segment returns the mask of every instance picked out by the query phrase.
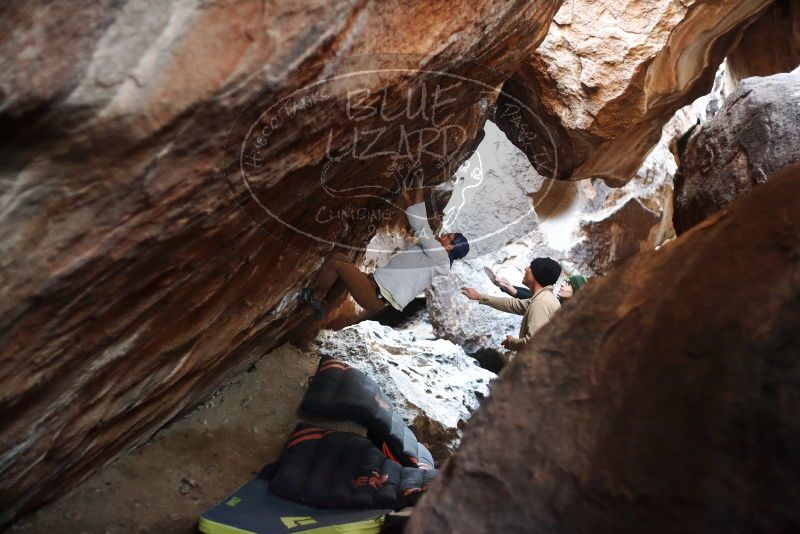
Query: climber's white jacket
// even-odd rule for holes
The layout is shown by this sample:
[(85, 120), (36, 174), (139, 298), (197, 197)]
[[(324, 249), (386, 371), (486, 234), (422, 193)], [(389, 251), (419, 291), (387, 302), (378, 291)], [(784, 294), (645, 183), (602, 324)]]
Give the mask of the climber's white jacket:
[(376, 269), (374, 277), (384, 298), (400, 311), (430, 285), (434, 276), (448, 275), (450, 271), (450, 263), (448, 253), (440, 243), (435, 240), (427, 218), (426, 208), (424, 202), (409, 206), (405, 211), (408, 221), (418, 240), (413, 246), (393, 256), (386, 266)]

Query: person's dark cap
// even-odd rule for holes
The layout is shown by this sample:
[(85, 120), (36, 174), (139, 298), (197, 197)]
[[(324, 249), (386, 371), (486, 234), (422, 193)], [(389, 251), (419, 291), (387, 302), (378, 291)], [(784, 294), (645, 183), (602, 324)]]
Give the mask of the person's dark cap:
[(533, 260), (530, 265), (531, 271), (534, 277), (539, 284), (543, 286), (553, 285), (559, 278), (561, 271), (560, 265), (554, 260), (548, 257), (541, 257)]
[(455, 236), (452, 242), (454, 248), (448, 253), (451, 265), (452, 265), (453, 261), (464, 258), (468, 254), (470, 249), (469, 244), (466, 238), (460, 233), (455, 233)]

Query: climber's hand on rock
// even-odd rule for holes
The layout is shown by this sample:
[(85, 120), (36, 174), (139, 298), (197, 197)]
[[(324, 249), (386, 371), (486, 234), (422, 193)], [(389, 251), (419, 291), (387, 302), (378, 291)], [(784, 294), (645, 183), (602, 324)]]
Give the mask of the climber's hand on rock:
[(479, 300), (480, 296), (479, 292), (473, 288), (468, 287), (464, 287), (460, 289), (462, 290), (461, 291), (465, 296), (471, 300)]
[(510, 349), (513, 338), (512, 336), (508, 335), (504, 338), (506, 339), (501, 342), (501, 346), (507, 349)]

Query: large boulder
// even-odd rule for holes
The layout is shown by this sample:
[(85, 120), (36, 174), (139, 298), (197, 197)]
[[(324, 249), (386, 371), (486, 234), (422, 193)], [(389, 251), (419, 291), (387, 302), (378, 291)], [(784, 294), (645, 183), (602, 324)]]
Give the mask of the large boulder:
[(641, 532), (645, 524), (647, 532), (786, 532), (800, 529), (800, 290), (800, 214), (796, 200), (800, 192), (800, 165), (795, 165), (731, 204), (728, 208), (660, 250), (641, 254), (604, 278), (591, 281), (535, 338), (531, 351), (519, 355), (494, 383), (491, 396), (470, 422), (458, 452), (417, 509), (406, 532)]
[(743, 33), (741, 40), (734, 51), (726, 58), (731, 81), (735, 84), (746, 78), (756, 76), (767, 76), (783, 72), (790, 72), (800, 65), (800, 3), (795, 0), (775, 0)]
[(675, 182), (674, 225), (677, 232), (684, 232), (726, 205), (738, 196), (761, 184), (773, 173), (800, 160), (800, 68), (790, 73), (761, 78), (750, 78), (742, 81), (718, 114), (694, 133), (689, 141)]
[(371, 377), (392, 401), (395, 409), (401, 416), (420, 442), (427, 446), (439, 466), (452, 455), (459, 445), (463, 427), (489, 391), (489, 384), (497, 375), (479, 367), (474, 359), (468, 357), (460, 347), (446, 340), (434, 338), (430, 326), (419, 323), (408, 325), (406, 329), (397, 330), (373, 321), (364, 321), (338, 331), (323, 330), (315, 340), (317, 352), (345, 361)]
[(496, 89), (540, 43), (561, 0), (422, 2), (281, 2), (202, 0), (167, 2), (143, 0), (58, 2), (27, 0), (1, 3), (0, 12), (0, 118), (3, 145), (0, 162), (0, 387), (0, 524), (67, 489), (94, 468), (149, 437), (159, 427), (290, 336), (311, 337), (320, 326), (296, 306), (295, 293), (320, 263), (319, 254), (336, 246), (356, 257), (393, 208), (398, 182), (413, 170), (435, 184), (465, 156), (491, 109)]
[(632, 178), (660, 137), (662, 128), (678, 109), (710, 91), (717, 67), (735, 46), (745, 26), (755, 20), (771, 0), (700, 0), (692, 2), (668, 0), (575, 0), (563, 4), (542, 44), (504, 85), (496, 115), (498, 124), (514, 143), (522, 149), (542, 176), (572, 180), (599, 177), (614, 185), (624, 184)]

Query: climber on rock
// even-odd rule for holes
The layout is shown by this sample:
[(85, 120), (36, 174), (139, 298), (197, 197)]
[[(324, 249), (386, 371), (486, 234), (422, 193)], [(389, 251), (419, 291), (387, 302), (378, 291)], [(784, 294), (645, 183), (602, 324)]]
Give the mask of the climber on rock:
[(508, 335), (502, 343), (503, 348), (515, 351), (522, 349), (542, 326), (548, 322), (552, 316), (559, 308), (560, 304), (553, 292), (553, 286), (559, 278), (561, 271), (560, 265), (550, 258), (535, 258), (526, 269), (522, 282), (531, 292), (532, 296), (527, 299), (523, 299), (511, 297), (499, 297), (481, 294), (473, 288), (467, 287), (462, 288), (462, 293), (468, 298), (502, 311), (524, 316), (520, 327), (519, 338)]
[(393, 256), (386, 266), (377, 269), (371, 274), (364, 273), (344, 254), (337, 252), (327, 257), (312, 283), (301, 291), (299, 299), (312, 307), (318, 320), (323, 316), (322, 304), (327, 293), (337, 280), (342, 282), (359, 305), (371, 312), (380, 311), (387, 302), (400, 311), (418, 295), (428, 287), (435, 276), (448, 275), (453, 262), (466, 256), (469, 251), (468, 240), (461, 233), (444, 233), (435, 237), (429, 223), (423, 193), (422, 179), (418, 179), (416, 186), (416, 191), (413, 199), (404, 184), (402, 191), (403, 206), (410, 226), (418, 239), (415, 244)]

